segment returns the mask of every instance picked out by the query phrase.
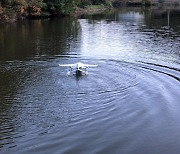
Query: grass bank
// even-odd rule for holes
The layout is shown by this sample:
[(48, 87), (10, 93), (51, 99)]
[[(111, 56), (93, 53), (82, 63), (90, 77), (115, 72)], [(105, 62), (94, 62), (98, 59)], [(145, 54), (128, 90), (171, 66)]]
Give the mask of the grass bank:
[(102, 12), (110, 8), (110, 6), (100, 5), (91, 5), (87, 6), (85, 8), (81, 8), (77, 7), (77, 8), (73, 14), (71, 15), (78, 16), (85, 14), (94, 14)]

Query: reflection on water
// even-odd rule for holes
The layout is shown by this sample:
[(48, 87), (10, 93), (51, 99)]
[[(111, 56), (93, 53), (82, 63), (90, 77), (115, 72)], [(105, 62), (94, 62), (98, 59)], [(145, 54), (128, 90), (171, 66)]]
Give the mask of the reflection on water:
[[(180, 18), (178, 10), (165, 10), (153, 8), (121, 8), (116, 10), (96, 15), (83, 16), (78, 19), (71, 17), (67, 17), (60, 19), (51, 19), (20, 21), (16, 23), (0, 25), (0, 153), (100, 153), (147, 153), (157, 153), (159, 154), (180, 153), (180, 135), (179, 131), (180, 127), (180, 108), (179, 104), (180, 86), (180, 36), (179, 32)], [(57, 64), (74, 63), (79, 61), (92, 64), (98, 64), (97, 68), (89, 69), (89, 75), (78, 78), (72, 75), (67, 78), (66, 69), (59, 68)]]
[[(162, 61), (173, 61), (179, 64), (179, 56), (180, 46), (178, 24), (175, 22), (173, 26), (167, 27), (167, 17), (156, 20), (155, 15), (159, 13), (158, 10), (142, 10), (139, 8), (134, 8), (133, 10), (129, 9), (128, 10), (124, 9), (117, 10), (111, 14), (99, 15), (95, 15), (95, 19), (91, 17), (88, 19), (88, 23), (91, 23), (90, 27), (85, 24), (86, 20), (80, 20), (83, 32), (82, 35), (82, 43), (81, 51), (83, 55), (88, 56), (96, 56), (98, 57), (105, 56), (113, 58), (117, 58), (119, 57), (125, 59), (140, 61), (142, 57), (150, 60), (154, 60), (165, 59)], [(172, 19), (171, 21), (179, 21), (179, 17), (177, 13), (176, 17), (172, 12), (169, 18)], [(91, 45), (91, 44), (95, 44), (95, 48)], [(93, 40), (88, 38), (93, 37)], [(89, 55), (90, 52), (94, 54)], [(104, 50), (101, 52), (102, 48)], [(100, 19), (103, 18), (104, 20)], [(166, 45), (166, 47), (163, 46)]]
[(163, 27), (165, 27), (173, 29), (174, 31), (179, 33), (180, 29), (179, 24), (179, 20), (180, 14), (179, 10), (165, 10), (167, 9), (159, 10), (154, 9), (152, 10), (147, 10), (145, 11), (147, 15), (145, 15), (145, 21), (147, 25), (151, 27), (152, 26), (154, 26), (154, 28), (161, 29)]
[(3, 60), (19, 59), (34, 56), (50, 55), (54, 55), (63, 54), (66, 50), (70, 48), (70, 43), (75, 40), (73, 39), (79, 36), (80, 35), (79, 26), (76, 19), (72, 18), (65, 18), (61, 19), (52, 19), (36, 20), (24, 21), (11, 24), (6, 24), (0, 25), (0, 35), (1, 33), (0, 42), (0, 58)]

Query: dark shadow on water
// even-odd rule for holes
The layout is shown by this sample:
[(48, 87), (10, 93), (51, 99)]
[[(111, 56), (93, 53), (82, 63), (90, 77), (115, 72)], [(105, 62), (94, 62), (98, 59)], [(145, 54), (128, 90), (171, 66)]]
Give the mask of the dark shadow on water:
[(25, 60), (30, 57), (34, 57), (58, 55), (65, 54), (70, 50), (71, 50), (71, 41), (73, 41), (77, 40), (78, 35), (80, 28), (80, 26), (77, 20), (77, 19), (69, 17), (63, 17), (65, 18), (42, 19), (19, 21), (15, 23), (1, 24), (0, 25), (0, 61), (15, 60), (15, 59), (20, 60)]

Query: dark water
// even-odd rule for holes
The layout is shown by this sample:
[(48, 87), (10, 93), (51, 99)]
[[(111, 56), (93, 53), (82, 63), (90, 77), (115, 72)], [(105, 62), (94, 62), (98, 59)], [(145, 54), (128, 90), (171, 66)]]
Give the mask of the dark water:
[[(129, 8), (127, 9), (122, 9), (91, 16), (83, 16), (78, 19), (72, 18), (52, 19), (21, 21), (10, 24), (0, 24), (0, 153), (39, 153), (44, 153), (92, 154), (96, 153), (109, 154), (180, 154), (180, 113), (180, 14), (178, 10)], [(58, 67), (58, 64), (74, 63), (78, 61), (91, 64), (97, 64), (99, 67), (89, 69), (89, 75), (78, 78), (72, 75), (67, 78), (66, 69)]]

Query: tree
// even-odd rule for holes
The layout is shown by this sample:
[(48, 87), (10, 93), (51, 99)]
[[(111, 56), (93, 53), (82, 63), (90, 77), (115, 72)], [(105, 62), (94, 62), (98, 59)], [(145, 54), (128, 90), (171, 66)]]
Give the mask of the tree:
[(27, 10), (29, 15), (32, 16), (39, 17), (37, 16), (42, 16), (43, 11), (41, 11), (45, 8), (46, 8), (47, 5), (45, 5), (47, 4), (42, 1), (44, 0), (29, 0), (28, 2), (28, 6)]

